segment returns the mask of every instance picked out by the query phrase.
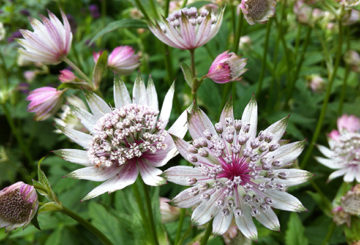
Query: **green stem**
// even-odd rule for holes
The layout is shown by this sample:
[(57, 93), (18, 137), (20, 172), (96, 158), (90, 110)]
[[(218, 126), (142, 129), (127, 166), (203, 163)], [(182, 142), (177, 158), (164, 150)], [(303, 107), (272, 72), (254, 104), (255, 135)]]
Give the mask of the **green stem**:
[(301, 24), (298, 25), (298, 30), (295, 43), (295, 54), (294, 56), (296, 60), (296, 56), (297, 57), (300, 44), (301, 32), (303, 25)]
[(175, 239), (174, 243), (175, 245), (179, 244), (180, 245), (179, 241), (182, 229), (185, 216), (186, 209), (181, 209), (180, 212), (180, 216), (177, 230)]
[(169, 14), (170, 0), (166, 0), (165, 5), (165, 17), (168, 17)]
[[(344, 77), (343, 84), (340, 96), (338, 111), (338, 117), (342, 114), (344, 98), (345, 98), (346, 91), (347, 87), (347, 83), (348, 77), (350, 73), (350, 67), (347, 63)], [(346, 49), (347, 51), (351, 49), (350, 42), (350, 32), (349, 28), (346, 28), (347, 35)]]
[(331, 223), (328, 229), (328, 233), (327, 233), (325, 238), (322, 243), (322, 245), (327, 245), (329, 242), (335, 230), (336, 226), (334, 222), (331, 222)]
[(242, 32), (243, 22), (244, 24), (244, 17), (242, 13), (241, 12), (240, 10), (239, 18), (239, 22), (238, 24), (236, 33), (234, 43), (234, 53), (237, 54), (239, 49), (239, 43)]
[[(231, 9), (231, 14), (232, 28), (233, 36), (234, 38), (235, 39), (236, 34), (236, 7), (234, 3), (232, 2), (234, 1), (230, 1), (231, 6), (230, 11)], [(234, 42), (235, 42), (235, 40), (234, 39)]]
[(212, 226), (213, 220), (211, 220), (208, 225), (206, 229), (205, 233), (201, 240), (200, 245), (206, 245), (209, 238), (212, 232)]
[(154, 242), (154, 244), (158, 245), (159, 244), (156, 229), (156, 227), (153, 214), (151, 203), (150, 194), (149, 196), (149, 191), (146, 185), (140, 177), (140, 181), (143, 187), (143, 189), (145, 196), (145, 202), (147, 210), (149, 217), (149, 223)]
[(150, 4), (154, 14), (157, 19), (159, 18), (159, 15), (157, 9), (156, 4), (154, 0), (150, 0)]
[(139, 0), (135, 0), (135, 3), (144, 16), (147, 21), (150, 21), (150, 19), (148, 15), (143, 6)]
[(256, 95), (259, 96), (262, 89), (263, 82), (265, 71), (266, 64), (267, 60), (267, 55), (269, 43), (270, 29), (271, 31), (272, 18), (268, 21), (267, 25), (265, 41), (264, 47), (264, 51), (262, 59), (262, 63), (261, 72), (259, 77), (257, 90)]
[(64, 59), (65, 64), (66, 63), (71, 67), (86, 81), (91, 85), (92, 85), (92, 82), (90, 78), (84, 73), (83, 73), (81, 69), (77, 66), (70, 60), (66, 57)]
[(194, 102), (195, 104), (197, 100), (197, 96), (196, 96), (198, 88), (199, 88), (200, 84), (196, 77), (195, 57), (195, 49), (191, 49), (190, 52), (191, 63), (191, 67), (192, 79), (193, 79), (192, 84), (192, 98)]
[(344, 8), (342, 5), (341, 13), (338, 21), (339, 29), (339, 37), (336, 55), (335, 60), (335, 65), (333, 70), (330, 76), (329, 82), (324, 100), (323, 105), (321, 109), (320, 115), (312, 139), (303, 159), (300, 165), (300, 166), (303, 170), (305, 168), (313, 150), (315, 144), (321, 131), (323, 123), (327, 108), (328, 103), (331, 93), (333, 83), (335, 79), (340, 61), (342, 54), (343, 32), (342, 18), (344, 10)]
[(112, 245), (113, 243), (98, 229), (88, 221), (84, 219), (80, 216), (69, 209), (63, 207), (62, 211), (61, 209), (60, 211), (78, 222), (79, 223), (84, 227), (98, 238), (103, 244), (108, 245)]
[(184, 8), (187, 4), (188, 0), (184, 0), (182, 5), (181, 8)]

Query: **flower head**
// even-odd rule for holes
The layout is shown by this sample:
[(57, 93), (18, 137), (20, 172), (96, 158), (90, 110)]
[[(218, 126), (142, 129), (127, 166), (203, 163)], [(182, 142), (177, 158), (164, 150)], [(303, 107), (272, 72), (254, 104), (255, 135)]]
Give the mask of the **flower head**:
[(198, 10), (198, 8), (193, 7), (189, 8), (184, 8), (174, 12), (162, 21), (149, 24), (149, 28), (152, 32), (159, 40), (172, 47), (186, 50), (190, 50), (202, 46), (212, 39), (216, 35), (220, 28), (223, 17), (223, 9), (219, 14), (215, 14), (205, 9)]
[(269, 229), (279, 230), (279, 221), (272, 208), (293, 211), (301, 211), (305, 209), (299, 200), (285, 191), (287, 187), (305, 182), (311, 174), (306, 171), (289, 167), (303, 151), (304, 141), (280, 145), (280, 140), (284, 133), (286, 128), (288, 117), (276, 122), (256, 136), (257, 126), (257, 104), (253, 98), (246, 107), (240, 120), (234, 119), (232, 106), (229, 102), (224, 108), (219, 121), (214, 126), (204, 112), (196, 107), (188, 118), (188, 125), (190, 134), (193, 139), (191, 143), (185, 141), (173, 135), (174, 141), (181, 155), (196, 167), (176, 166), (165, 171), (165, 175), (169, 181), (190, 187), (179, 194), (173, 199), (173, 203), (183, 208), (195, 207), (192, 216), (192, 221), (200, 225), (204, 224), (214, 217), (213, 224), (213, 234), (224, 234), (234, 219), (239, 230), (248, 238), (253, 239), (257, 238), (257, 230), (253, 221), (253, 217)]
[(28, 106), (28, 111), (30, 112), (34, 112), (35, 114), (35, 119), (38, 120), (45, 120), (56, 112), (61, 104), (61, 97), (63, 93), (64, 92), (56, 89), (57, 88), (47, 87), (41, 87), (30, 92), (29, 97), (28, 95), (27, 100), (30, 101), (30, 102)]
[(110, 54), (108, 58), (108, 66), (114, 70), (114, 72), (126, 75), (129, 74), (135, 69), (139, 66), (139, 56), (134, 54), (136, 53), (135, 52), (133, 48), (129, 46), (119, 46), (114, 49)]
[(70, 70), (68, 69), (64, 69), (62, 70), (61, 70), (59, 75), (58, 78), (62, 83), (65, 83), (74, 81), (76, 78), (75, 74)]
[[(84, 133), (67, 126), (59, 128), (63, 133), (73, 141), (83, 147), (86, 150), (68, 149), (59, 150), (55, 152), (68, 161), (86, 166), (69, 174), (70, 177), (81, 179), (104, 182), (87, 194), (84, 200), (93, 198), (106, 192), (110, 193), (124, 188), (136, 181), (139, 171), (145, 184), (155, 186), (164, 183), (164, 179), (159, 176), (162, 172), (158, 167), (165, 165), (169, 160), (177, 154), (177, 150), (168, 132), (165, 128), (169, 120), (174, 92), (174, 86), (171, 86), (165, 98), (161, 111), (159, 113), (157, 95), (153, 82), (149, 78), (147, 89), (140, 77), (135, 81), (132, 100), (123, 81), (116, 81), (114, 85), (114, 92), (115, 108), (112, 108), (96, 94), (87, 94), (87, 101), (92, 113), (78, 108), (74, 112), (90, 133)], [(185, 134), (187, 129), (186, 124), (186, 114), (184, 112), (169, 130), (182, 138)]]
[(16, 228), (25, 226), (30, 223), (32, 219), (35, 215), (38, 207), (38, 200), (36, 191), (34, 187), (26, 184), (20, 181), (12, 185), (0, 190), (0, 228), (6, 227), (6, 230), (12, 230)]
[(63, 23), (52, 13), (48, 11), (49, 19), (42, 15), (42, 22), (34, 18), (31, 22), (33, 28), (33, 32), (26, 30), (20, 30), (23, 37), (22, 39), (18, 39), (18, 43), (24, 48), (21, 51), (25, 58), (30, 61), (43, 63), (46, 64), (56, 64), (62, 61), (62, 60), (68, 53), (70, 49), (72, 40), (72, 34), (69, 22), (65, 14), (61, 11)]
[(360, 0), (340, 0), (340, 3), (347, 7), (352, 7), (356, 6), (360, 4)]
[(242, 0), (240, 6), (245, 18), (250, 25), (252, 25), (256, 23), (264, 23), (275, 14), (276, 0)]
[(319, 151), (327, 158), (320, 157), (316, 157), (317, 161), (326, 166), (332, 169), (337, 169), (329, 176), (329, 180), (339, 177), (344, 175), (344, 182), (351, 182), (355, 180), (360, 183), (360, 119), (352, 115), (344, 115), (337, 120), (338, 130), (333, 130), (329, 136), (328, 140), (330, 148), (323, 146), (318, 146)]
[(341, 205), (344, 211), (349, 214), (352, 215), (359, 216), (360, 214), (360, 184), (357, 184), (341, 198)]
[(206, 76), (212, 80), (217, 83), (226, 83), (232, 81), (240, 80), (242, 75), (247, 69), (244, 68), (246, 64), (246, 59), (242, 58), (231, 52), (226, 51), (219, 55), (218, 55), (211, 65), (207, 75)]

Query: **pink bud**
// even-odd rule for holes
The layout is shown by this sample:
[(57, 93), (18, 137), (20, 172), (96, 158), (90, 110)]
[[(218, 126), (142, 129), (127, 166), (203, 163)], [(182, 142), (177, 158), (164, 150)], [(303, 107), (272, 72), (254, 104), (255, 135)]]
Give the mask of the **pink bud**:
[(32, 82), (36, 76), (36, 72), (34, 71), (28, 70), (30, 71), (25, 71), (24, 74), (23, 74), (27, 82)]
[(332, 130), (328, 135), (328, 137), (332, 139), (333, 140), (338, 140), (340, 136), (340, 135), (339, 131), (335, 130)]
[(338, 130), (341, 132), (341, 131), (345, 130), (349, 132), (356, 132), (360, 130), (360, 119), (357, 117), (353, 115), (342, 115), (337, 121)]
[(62, 83), (65, 83), (74, 81), (76, 78), (75, 74), (71, 71), (67, 69), (62, 69), (64, 70), (61, 70), (59, 75), (58, 78)]
[(119, 73), (125, 75), (129, 74), (135, 69), (139, 66), (139, 56), (134, 54), (136, 53), (135, 52), (133, 48), (129, 46), (119, 46), (114, 49), (110, 54), (108, 58), (108, 66), (113, 69), (114, 72)]
[(100, 51), (98, 52), (93, 52), (93, 59), (96, 64), (99, 58), (103, 52), (104, 51)]

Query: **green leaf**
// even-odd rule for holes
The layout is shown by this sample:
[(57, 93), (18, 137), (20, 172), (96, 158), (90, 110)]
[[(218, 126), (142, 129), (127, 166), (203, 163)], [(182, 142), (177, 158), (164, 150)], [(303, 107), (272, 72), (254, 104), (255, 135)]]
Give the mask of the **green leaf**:
[(55, 202), (50, 202), (43, 204), (39, 209), (39, 213), (43, 212), (52, 211), (57, 211), (62, 209), (62, 206), (59, 204)]
[(144, 22), (140, 20), (132, 19), (121, 19), (123, 20), (115, 21), (110, 23), (104, 28), (103, 28), (97, 32), (97, 33), (91, 40), (89, 44), (90, 45), (95, 41), (102, 36), (107, 33), (115, 30), (121, 28), (147, 28), (147, 24)]
[(308, 240), (305, 236), (304, 232), (305, 230), (299, 217), (297, 213), (291, 213), (286, 232), (285, 237), (285, 243), (288, 245), (306, 245), (308, 244)]
[(321, 196), (320, 194), (308, 191), (307, 192), (314, 200), (320, 208), (327, 216), (332, 217), (331, 210), (332, 210), (332, 206), (331, 202), (327, 199)]
[(104, 50), (98, 59), (93, 71), (92, 79), (93, 85), (94, 83), (95, 88), (98, 88), (100, 85), (103, 74), (106, 69), (107, 65), (108, 52)]
[(182, 71), (184, 76), (184, 78), (187, 84), (188, 84), (190, 88), (192, 88), (193, 80), (191, 70), (189, 66), (185, 63), (182, 63), (181, 66)]
[(31, 221), (31, 224), (35, 225), (33, 226), (35, 227), (39, 230), (41, 230), (38, 220), (38, 216), (39, 212), (37, 211), (34, 217)]
[(58, 245), (62, 244), (62, 233), (64, 226), (62, 225), (60, 225), (55, 231), (51, 233), (51, 234), (46, 241), (45, 245)]

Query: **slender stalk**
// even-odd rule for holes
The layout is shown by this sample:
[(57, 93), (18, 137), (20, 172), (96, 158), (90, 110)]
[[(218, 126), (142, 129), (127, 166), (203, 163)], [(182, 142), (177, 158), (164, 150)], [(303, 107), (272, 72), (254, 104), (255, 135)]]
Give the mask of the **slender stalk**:
[(188, 0), (184, 0), (182, 5), (181, 8), (184, 8), (187, 4)]
[(69, 209), (65, 207), (64, 206), (62, 210), (59, 210), (64, 214), (70, 217), (75, 220), (79, 223), (84, 227), (98, 238), (103, 244), (108, 245), (112, 245), (113, 243), (98, 229), (88, 221), (84, 219), (80, 216), (74, 212)]
[(211, 220), (208, 225), (206, 229), (205, 233), (201, 240), (200, 245), (206, 245), (209, 238), (212, 232), (212, 226), (213, 220)]
[(195, 57), (195, 49), (191, 49), (190, 52), (191, 63), (191, 67), (192, 79), (193, 79), (192, 84), (192, 98), (194, 102), (195, 104), (197, 100), (197, 96), (196, 96), (198, 88), (199, 88), (200, 84), (200, 83), (196, 77)]
[(165, 17), (168, 17), (169, 13), (170, 0), (166, 0), (165, 7)]
[(298, 30), (295, 43), (295, 60), (296, 58), (297, 57), (300, 44), (301, 33), (303, 25), (301, 24), (298, 25)]
[(179, 241), (182, 229), (185, 216), (186, 209), (181, 209), (180, 212), (180, 214), (178, 226), (175, 239), (174, 244), (175, 245), (179, 244), (180, 245)]
[(257, 90), (256, 95), (259, 96), (262, 89), (263, 82), (265, 71), (266, 64), (267, 60), (267, 56), (269, 43), (270, 29), (271, 31), (272, 18), (268, 21), (267, 25), (265, 41), (264, 47), (264, 51), (262, 59), (262, 63), (261, 72), (259, 77)]
[(90, 78), (84, 73), (83, 73), (81, 69), (77, 66), (70, 60), (66, 57), (64, 58), (64, 62), (65, 62), (71, 67), (86, 81), (91, 85), (92, 85), (92, 82)]
[(244, 21), (244, 17), (242, 13), (241, 14), (241, 10), (239, 15), (238, 19), (239, 17), (239, 22), (238, 24), (236, 33), (234, 43), (234, 53), (238, 53), (239, 48), (239, 44), (240, 38), (242, 34), (242, 29)]
[[(283, 31), (283, 29), (282, 22), (279, 22), (275, 17), (275, 22), (278, 29), (280, 40), (283, 47), (285, 56), (286, 64), (286, 78), (289, 79), (290, 79), (290, 71), (291, 63), (289, 54), (289, 50), (287, 46), (286, 40), (285, 39), (285, 35)], [(285, 2), (284, 3), (285, 5)]]
[(329, 242), (333, 234), (336, 227), (335, 223), (333, 222), (332, 221), (328, 229), (328, 233), (327, 233), (325, 238), (322, 243), (322, 245), (327, 245)]
[(146, 185), (142, 180), (140, 177), (140, 181), (143, 187), (143, 189), (145, 196), (145, 202), (147, 210), (149, 217), (149, 224), (153, 238), (154, 242), (154, 244), (158, 245), (159, 243), (158, 241), (156, 227), (153, 214), (151, 203), (150, 194), (149, 196), (149, 191)]
[(157, 9), (156, 4), (154, 0), (150, 0), (150, 4), (154, 14), (156, 18), (159, 18), (159, 15)]
[(331, 74), (330, 77), (323, 104), (317, 124), (312, 139), (303, 159), (300, 165), (300, 166), (303, 170), (306, 166), (313, 150), (315, 143), (317, 140), (322, 128), (322, 126), (326, 112), (328, 103), (330, 96), (333, 83), (335, 79), (340, 61), (342, 54), (343, 32), (342, 18), (344, 10), (344, 8), (342, 5), (340, 16), (338, 20), (339, 32), (339, 37), (336, 55), (335, 60), (335, 64)]
[(236, 32), (236, 8), (233, 2), (233, 0), (230, 2), (231, 6), (231, 14), (232, 28), (233, 36), (235, 40)]
[(178, 243), (178, 244), (182, 245), (180, 244), (184, 244), (184, 240), (189, 236), (193, 229), (192, 225), (191, 224), (187, 227), (189, 228), (185, 231), (184, 235), (183, 235)]
[[(338, 114), (339, 117), (342, 114), (343, 104), (346, 92), (347, 87), (347, 83), (348, 77), (350, 73), (350, 68), (349, 64), (346, 64), (346, 68), (344, 78), (342, 87), (339, 101)], [(351, 49), (350, 44), (350, 32), (349, 28), (346, 28), (347, 35), (346, 49), (347, 51)]]
[(150, 19), (146, 11), (145, 10), (145, 9), (139, 0), (135, 0), (135, 3), (136, 5), (142, 13), (144, 15), (145, 19), (149, 21)]

